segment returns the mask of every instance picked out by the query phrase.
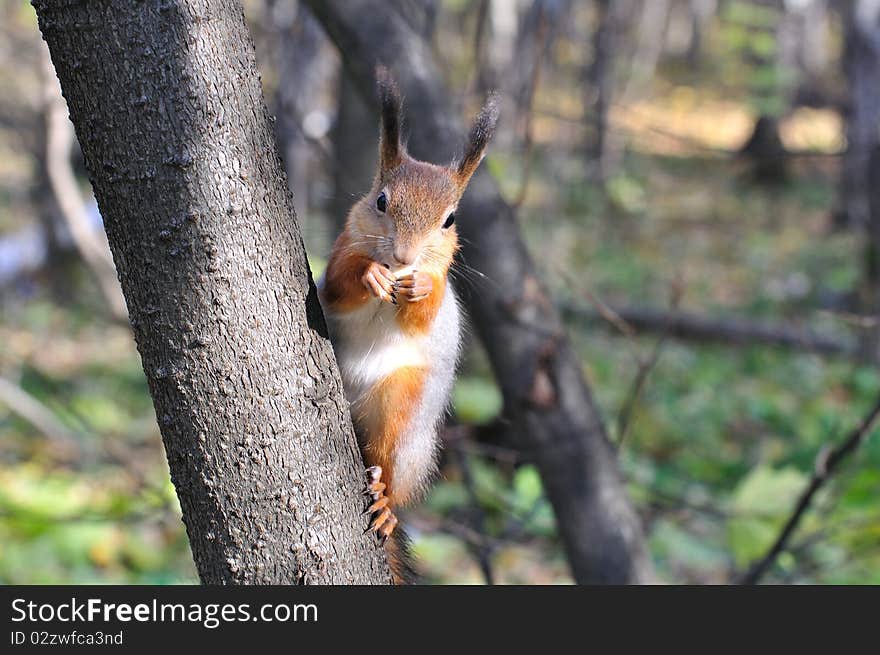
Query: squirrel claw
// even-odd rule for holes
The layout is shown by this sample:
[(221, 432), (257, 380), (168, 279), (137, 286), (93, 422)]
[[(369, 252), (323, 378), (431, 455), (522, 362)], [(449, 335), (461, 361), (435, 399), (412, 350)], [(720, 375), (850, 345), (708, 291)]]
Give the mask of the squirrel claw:
[(397, 278), (393, 286), (395, 294), (402, 295), (405, 300), (410, 303), (420, 302), (429, 296), (433, 290), (434, 282), (432, 278), (429, 274), (415, 270), (408, 274)]
[(381, 496), (369, 507), (365, 510), (364, 514), (371, 514), (379, 511), (387, 506), (389, 502), (389, 498), (386, 496)]
[(399, 521), (389, 507), (390, 498), (384, 495), (386, 485), (380, 481), (383, 469), (377, 465), (366, 469), (367, 489), (365, 494), (371, 497), (374, 502), (370, 505), (364, 513), (373, 515), (370, 525), (365, 532), (375, 532), (383, 542), (390, 536)]
[(385, 507), (376, 515), (366, 532), (376, 532), (383, 542), (390, 536), (399, 521), (389, 508)]
[(375, 500), (376, 499), (381, 496), (386, 487), (384, 483), (379, 482), (375, 483), (368, 484), (367, 488), (364, 490), (363, 495), (371, 497)]
[(395, 528), (398, 522), (398, 520), (395, 515), (391, 513), (388, 519), (379, 530), (378, 533), (381, 540), (382, 544), (384, 544), (390, 536)]
[(379, 511), (373, 519), (368, 529), (371, 532), (378, 532), (381, 527), (393, 516), (391, 510), (386, 507)]
[(392, 273), (381, 265), (375, 262), (371, 262), (361, 277), (361, 281), (365, 288), (375, 297), (383, 301), (396, 305), (397, 301), (392, 290), (392, 285), (395, 279)]

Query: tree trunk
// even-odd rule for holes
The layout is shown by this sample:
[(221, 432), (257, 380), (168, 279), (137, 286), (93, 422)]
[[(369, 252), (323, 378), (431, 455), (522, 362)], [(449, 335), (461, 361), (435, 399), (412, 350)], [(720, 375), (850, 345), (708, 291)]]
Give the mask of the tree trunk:
[(750, 174), (756, 183), (763, 184), (775, 184), (783, 182), (787, 179), (786, 152), (781, 138), (778, 118), (770, 115), (761, 115), (756, 120), (751, 134), (740, 150), (738, 154), (749, 161), (751, 165)]
[(361, 98), (347, 71), (343, 69), (339, 72), (337, 111), (337, 116), (331, 135), (333, 147), (333, 193), (327, 208), (328, 218), (327, 225), (333, 232), (334, 237), (342, 231), (349, 211), (354, 203), (369, 190), (378, 162), (378, 143), (366, 138), (364, 132), (372, 127), (378, 130), (379, 114)]
[(687, 60), (690, 67), (696, 71), (701, 67), (704, 54), (705, 33), (707, 29), (709, 20), (717, 10), (717, 0), (689, 0), (689, 8), (692, 24), (691, 38), (687, 52)]
[[(505, 399), (505, 416), (516, 431), (526, 455), (538, 465), (575, 578), (579, 583), (630, 583), (650, 581), (653, 576), (637, 516), (631, 508), (617, 470), (617, 464), (577, 358), (563, 330), (559, 314), (537, 278), (535, 268), (521, 240), (512, 208), (504, 202), (494, 181), (484, 165), (474, 177), (458, 211), (465, 261), (485, 274), (489, 281), (474, 289), (461, 288), (471, 318), (484, 343)], [(448, 163), (463, 138), (462, 124), (451, 109), (451, 97), (423, 39), (383, 3), (366, 0), (308, 0), (311, 8), (338, 46), (346, 65), (365, 97), (375, 104), (374, 65), (380, 61), (392, 66), (405, 95), (411, 131), (410, 148), (415, 156)]]
[[(278, 79), (272, 109), (277, 117), (275, 126), (278, 145), (281, 151), (290, 187), (301, 213), (311, 205), (312, 199), (307, 196), (311, 181), (309, 174), (313, 147), (308, 142), (304, 133), (305, 120), (310, 109), (316, 105), (316, 98), (321, 92), (322, 79), (333, 72), (333, 62), (324, 61), (323, 48), (327, 45), (323, 30), (303, 5), (299, 4), (291, 17), (276, 9), (278, 2), (274, 1), (267, 5), (267, 29), (276, 45)], [(291, 14), (289, 4), (285, 3), (284, 9)]]
[[(785, 182), (789, 177), (788, 160), (780, 131), (780, 119), (791, 105), (791, 89), (783, 75), (795, 70), (793, 39), (794, 31), (793, 15), (782, 0), (754, 0), (763, 17), (748, 25), (749, 30), (756, 40), (760, 36), (773, 39), (774, 47), (769, 53), (746, 45), (743, 54), (745, 63), (754, 69), (750, 93), (757, 114), (751, 135), (740, 149), (739, 156), (749, 163), (749, 173), (754, 183), (772, 185)], [(760, 80), (768, 75), (777, 82), (769, 86)]]
[[(847, 222), (850, 226), (867, 233), (863, 257), (864, 262), (860, 293), (860, 302), (863, 313), (873, 316), (880, 312), (880, 191), (876, 186), (880, 176), (880, 4), (863, 0), (854, 0), (845, 4), (846, 38), (844, 63), (848, 81), (849, 103), (847, 118), (847, 151), (844, 158), (841, 185)], [(875, 357), (880, 353), (880, 331), (876, 327), (866, 331), (864, 347), (868, 356)]]
[(204, 583), (386, 583), (391, 579), (375, 536), (363, 534), (367, 519), (361, 516), (362, 467), (339, 377), (272, 134), (241, 4), (232, 0), (168, 0), (140, 2), (34, 0), (42, 33), (49, 45), (102, 214), (149, 386), (197, 568)]

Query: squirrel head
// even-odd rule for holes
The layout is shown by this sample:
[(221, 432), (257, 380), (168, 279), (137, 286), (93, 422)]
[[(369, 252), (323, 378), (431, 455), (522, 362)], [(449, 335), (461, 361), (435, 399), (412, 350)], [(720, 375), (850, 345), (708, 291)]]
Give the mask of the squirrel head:
[(496, 126), (499, 111), (496, 94), (491, 94), (473, 123), (462, 156), (447, 166), (418, 161), (408, 155), (401, 138), (401, 97), (396, 84), (387, 69), (381, 66), (376, 69), (381, 110), (379, 166), (371, 191), (355, 205), (350, 222), (362, 247), (369, 249), (373, 258), (397, 271), (409, 268), (447, 270), (458, 246), (455, 219), (455, 211), (470, 179), (480, 164)]

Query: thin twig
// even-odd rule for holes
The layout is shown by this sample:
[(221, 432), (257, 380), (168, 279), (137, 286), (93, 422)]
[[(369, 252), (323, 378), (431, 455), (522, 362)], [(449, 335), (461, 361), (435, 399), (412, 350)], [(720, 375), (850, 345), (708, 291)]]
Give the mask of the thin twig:
[(632, 384), (618, 413), (616, 429), (617, 440), (615, 444), (618, 449), (622, 447), (631, 425), (634, 412), (648, 378), (651, 372), (658, 362), (668, 335), (663, 333), (656, 341), (648, 358), (639, 363), (637, 372)]
[[(616, 446), (619, 450), (625, 441), (636, 407), (651, 371), (656, 367), (669, 334), (668, 324), (666, 329), (662, 329), (652, 349), (651, 353), (647, 359), (639, 361), (637, 373), (618, 415), (617, 424), (617, 439)], [(670, 313), (678, 309), (683, 293), (683, 283), (679, 275), (671, 286), (670, 299)]]
[[(461, 468), (463, 481), (473, 509), (473, 529), (482, 536), (486, 533), (485, 514), (476, 491), (472, 472), (466, 454), (460, 451), (456, 451), (458, 462)], [(484, 539), (481, 543), (473, 545), (472, 549), (482, 572), (487, 585), (494, 585), (494, 574), (491, 561), (492, 549)]]
[(520, 187), (511, 204), (512, 208), (518, 208), (523, 204), (526, 198), (531, 177), (534, 141), (533, 128), (534, 100), (537, 94), (548, 34), (548, 21), (545, 8), (542, 4), (539, 10), (537, 44), (535, 59), (526, 102), (524, 121), (523, 165), (522, 177)]
[[(616, 329), (625, 337), (630, 340), (634, 340), (637, 334), (636, 329), (614, 309), (609, 306), (590, 290), (584, 290), (580, 293), (589, 303), (601, 318)], [(571, 288), (575, 289), (578, 287), (572, 286), (574, 280), (565, 273), (560, 271), (560, 275), (564, 278)]]
[(863, 315), (849, 312), (835, 311), (820, 309), (817, 313), (840, 321), (848, 325), (861, 329), (874, 329), (880, 326), (880, 315)]
[(753, 564), (740, 580), (740, 584), (756, 584), (772, 566), (780, 554), (785, 551), (789, 540), (810, 506), (816, 493), (825, 485), (842, 461), (851, 454), (867, 439), (880, 414), (880, 398), (879, 396), (870, 412), (839, 446), (832, 448), (827, 444), (820, 450), (816, 457), (814, 472), (810, 482), (799, 499), (792, 514), (786, 522), (777, 538), (763, 558)]

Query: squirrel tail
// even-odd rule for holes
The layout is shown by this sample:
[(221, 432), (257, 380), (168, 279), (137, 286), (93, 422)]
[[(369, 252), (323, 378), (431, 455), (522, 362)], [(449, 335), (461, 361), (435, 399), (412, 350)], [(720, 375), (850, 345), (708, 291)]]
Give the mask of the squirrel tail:
[(411, 540), (405, 532), (399, 525), (385, 542), (384, 547), (391, 571), (394, 585), (411, 585), (417, 582), (418, 576), (414, 566), (414, 562), (411, 550)]

